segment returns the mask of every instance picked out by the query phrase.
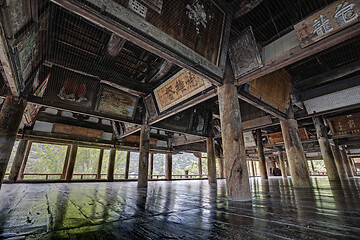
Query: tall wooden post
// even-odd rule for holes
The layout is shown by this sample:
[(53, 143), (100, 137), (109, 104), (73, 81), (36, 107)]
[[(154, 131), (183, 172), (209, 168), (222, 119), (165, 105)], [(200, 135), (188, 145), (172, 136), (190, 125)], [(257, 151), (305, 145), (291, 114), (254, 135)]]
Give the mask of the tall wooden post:
[(310, 160), (311, 165), (312, 169), (313, 174), (315, 172), (315, 168), (313, 162), (313, 160)]
[(287, 174), (286, 170), (285, 165), (283, 154), (283, 151), (278, 151), (279, 163), (282, 175), (282, 178), (286, 179), (287, 178)]
[(109, 181), (114, 181), (114, 171), (115, 167), (116, 153), (116, 148), (111, 148), (110, 150), (108, 166), (107, 179)]
[(355, 163), (353, 159), (351, 158), (348, 159), (350, 160), (353, 172), (353, 175), (356, 176), (357, 176), (357, 171)]
[(283, 120), (280, 121), (287, 157), (290, 167), (291, 176), (294, 187), (306, 187), (311, 186), (308, 167), (307, 162), (301, 141), (297, 121), (293, 117), (292, 107), (288, 115), (289, 119)]
[(24, 175), (25, 169), (28, 159), (31, 149), (32, 145), (32, 141), (29, 141), (26, 147), (26, 148), (22, 164), (21, 165), (18, 176), (18, 179), (16, 180), (22, 180), (24, 179)]
[(201, 153), (199, 157), (198, 155), (198, 172), (200, 176), (201, 179), (202, 175), (202, 160)]
[(256, 165), (255, 161), (250, 161), (252, 162), (251, 167), (252, 167), (253, 177), (256, 177), (257, 175), (256, 169)]
[(286, 167), (287, 176), (291, 176), (289, 163), (288, 160), (285, 161)]
[(130, 160), (130, 156), (131, 152), (129, 151), (127, 151), (126, 161), (125, 166), (125, 179), (128, 179), (129, 177), (129, 172)]
[(220, 156), (218, 159), (217, 157), (218, 165), (219, 169), (218, 170), (219, 178), (225, 178), (224, 173), (224, 165), (223, 160)]
[(260, 175), (262, 179), (268, 179), (267, 169), (266, 166), (266, 162), (264, 152), (261, 129), (257, 129), (256, 132), (257, 148), (259, 161), (259, 165)]
[(335, 162), (335, 161), (330, 145), (326, 130), (322, 120), (320, 117), (314, 117), (313, 120), (316, 130), (316, 132), (322, 156), (324, 162), (328, 177), (328, 179), (332, 181), (339, 180), (339, 176)]
[(19, 173), (24, 156), (26, 151), (26, 147), (27, 147), (29, 141), (27, 140), (21, 139), (19, 142), (18, 146), (13, 163), (11, 169), (9, 176), (9, 182), (12, 183), (16, 182), (17, 179), (19, 175)]
[(25, 101), (19, 99), (11, 96), (7, 96), (4, 102), (0, 112), (0, 188), (1, 190), (1, 185), (5, 175), (6, 170), (13, 147), (16, 139), (16, 135), (18, 131), (19, 127), (26, 104)]
[(214, 138), (212, 137), (207, 137), (206, 139), (207, 153), (207, 157), (208, 175), (208, 180), (209, 184), (215, 185), (217, 183), (216, 172), (216, 166), (215, 151), (215, 147)]
[(172, 154), (170, 153), (166, 153), (165, 166), (165, 179), (167, 180), (171, 180), (172, 178)]
[(144, 112), (143, 119), (143, 123), (141, 127), (140, 136), (140, 152), (139, 156), (138, 177), (138, 183), (137, 187), (140, 188), (147, 188), (148, 184), (148, 166), (149, 160), (150, 140), (150, 128), (148, 124), (148, 117), (146, 112)]
[(248, 172), (246, 162), (246, 156), (240, 108), (237, 89), (234, 83), (234, 79), (231, 67), (229, 62), (227, 62), (224, 78), (224, 85), (218, 88), (219, 107), (220, 111), (222, 140), (223, 144), (223, 156), (226, 173), (226, 183), (228, 199), (235, 201), (250, 201), (251, 197)]
[(60, 179), (63, 180), (67, 179), (66, 178), (67, 171), (69, 163), (70, 156), (71, 150), (71, 145), (68, 145), (67, 148), (67, 150), (65, 158), (63, 167), (63, 171)]
[(345, 168), (338, 144), (334, 143), (334, 145), (332, 147), (334, 157), (337, 169), (340, 179), (344, 179), (347, 178), (347, 174)]
[(150, 153), (149, 169), (149, 179), (152, 179), (153, 177), (153, 173), (154, 155), (153, 153)]
[(351, 168), (351, 164), (346, 152), (346, 151), (343, 146), (341, 150), (340, 148), (342, 158), (344, 163), (345, 167), (348, 177), (352, 177), (354, 176)]
[(101, 178), (101, 173), (103, 160), (104, 150), (102, 147), (100, 150), (98, 162), (97, 171), (96, 179), (100, 180)]
[(78, 148), (78, 145), (76, 144), (72, 144), (70, 148), (71, 148), (70, 153), (70, 155), (68, 167), (66, 173), (66, 181), (71, 181), (72, 178), (75, 165)]

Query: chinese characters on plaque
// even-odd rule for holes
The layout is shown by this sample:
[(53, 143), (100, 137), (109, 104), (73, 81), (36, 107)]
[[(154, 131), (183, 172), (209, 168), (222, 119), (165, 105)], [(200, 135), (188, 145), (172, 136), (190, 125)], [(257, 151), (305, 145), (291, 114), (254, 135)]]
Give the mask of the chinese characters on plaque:
[(162, 112), (181, 103), (182, 102), (194, 96), (211, 87), (211, 83), (196, 75), (190, 72), (182, 70), (169, 79), (154, 90), (154, 94), (159, 111)]
[(328, 122), (333, 135), (335, 136), (338, 135), (342, 135), (360, 133), (360, 114), (359, 112), (357, 113), (329, 118), (327, 120)]
[(323, 10), (319, 11), (301, 22), (295, 25), (294, 28), (296, 32), (301, 43), (301, 47), (305, 47), (341, 30), (349, 26), (358, 22), (358, 18), (360, 14), (360, 0), (345, 1), (343, 0), (341, 1), (337, 1), (331, 4)]

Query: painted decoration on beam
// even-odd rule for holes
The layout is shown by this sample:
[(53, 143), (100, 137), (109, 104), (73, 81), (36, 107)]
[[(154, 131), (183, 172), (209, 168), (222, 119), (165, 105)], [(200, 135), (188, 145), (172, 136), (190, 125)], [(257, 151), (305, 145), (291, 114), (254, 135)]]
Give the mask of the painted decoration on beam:
[(211, 83), (200, 77), (188, 71), (182, 70), (176, 74), (159, 86), (153, 91), (159, 111), (162, 113), (177, 105), (182, 103), (198, 94), (200, 94), (204, 91), (212, 87)]
[(101, 130), (92, 129), (74, 126), (56, 123), (53, 124), (52, 133), (58, 133), (70, 135), (86, 137), (97, 138), (102, 138), (103, 134), (103, 131)]
[(248, 83), (243, 85), (243, 91), (246, 92), (283, 113), (287, 113), (289, 107), (290, 101), (290, 94), (292, 89), (292, 85), (290, 80), (291, 78), (290, 74), (284, 69), (281, 69), (252, 81)]
[[(22, 119), (25, 126), (32, 126), (34, 123), (41, 109), (41, 106), (36, 104), (32, 104), (28, 103), (24, 111), (23, 118), (24, 119)], [(50, 74), (48, 74), (46, 78), (36, 90), (33, 95), (35, 96), (42, 97), (43, 97), (45, 91), (49, 80)]]
[(354, 113), (346, 115), (329, 118), (327, 120), (328, 123), (331, 131), (334, 136), (352, 134), (359, 134), (360, 132), (360, 112), (356, 112), (358, 113)]
[(235, 39), (231, 41), (230, 45), (229, 54), (230, 60), (234, 74), (236, 80), (237, 79), (254, 71), (264, 66), (262, 62), (252, 29), (252, 27), (250, 27), (245, 30)]
[(109, 115), (122, 117), (130, 119), (134, 118), (138, 101), (138, 97), (132, 95), (128, 93), (105, 86), (101, 86), (99, 93), (98, 98), (95, 109), (95, 111)]
[[(285, 142), (284, 141), (283, 137), (282, 132), (279, 132), (275, 133), (267, 134), (267, 137), (270, 144), (274, 144), (279, 143)], [(306, 128), (299, 128), (299, 134), (302, 141), (310, 139), (309, 138)]]
[(342, 1), (337, 1), (331, 4), (325, 8), (317, 12), (294, 26), (294, 28), (301, 43), (302, 48), (306, 47), (327, 37), (349, 26), (359, 22), (360, 8), (360, 0), (340, 0)]

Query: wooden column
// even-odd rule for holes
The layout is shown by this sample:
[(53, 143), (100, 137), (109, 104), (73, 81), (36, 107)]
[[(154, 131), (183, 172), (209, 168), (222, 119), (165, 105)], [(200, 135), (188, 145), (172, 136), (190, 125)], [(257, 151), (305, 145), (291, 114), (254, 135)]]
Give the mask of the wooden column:
[(353, 159), (351, 158), (349, 158), (349, 159), (351, 163), (353, 174), (355, 176), (357, 176), (357, 171), (355, 163)]
[(226, 173), (226, 183), (228, 199), (235, 201), (250, 201), (251, 197), (248, 172), (246, 162), (246, 157), (241, 116), (238, 95), (236, 86), (233, 84), (234, 80), (232, 70), (229, 63), (227, 61), (224, 79), (224, 85), (218, 88), (219, 105), (221, 122), (221, 129), (223, 148), (223, 156)]
[(76, 144), (72, 144), (70, 147), (70, 154), (68, 167), (66, 173), (66, 181), (71, 181), (72, 178), (75, 165), (76, 158), (78, 149), (78, 145)]
[(289, 162), (288, 164), (288, 160), (286, 160), (285, 163), (286, 164), (286, 168), (287, 176), (291, 176)]
[(251, 161), (251, 165), (253, 174), (253, 177), (256, 177), (257, 173), (256, 172), (256, 168), (255, 163), (256, 165), (255, 161)]
[(297, 121), (293, 117), (293, 113), (290, 107), (290, 111), (288, 115), (291, 119), (282, 120), (280, 121), (287, 157), (290, 167), (291, 176), (294, 187), (304, 187), (311, 186), (308, 167), (307, 162), (301, 141)]
[(172, 154), (170, 153), (166, 153), (165, 166), (165, 179), (167, 180), (171, 180), (172, 178)]
[(257, 129), (256, 132), (257, 150), (258, 151), (259, 165), (260, 175), (262, 179), (268, 179), (267, 169), (266, 167), (266, 163), (263, 146), (261, 129)]
[(16, 180), (22, 180), (24, 179), (24, 175), (25, 169), (28, 159), (31, 149), (32, 145), (32, 141), (29, 141), (26, 147), (26, 148), (22, 164), (21, 165), (18, 176), (18, 179)]
[(138, 183), (137, 187), (140, 188), (147, 188), (148, 184), (148, 165), (149, 161), (150, 139), (150, 128), (148, 124), (147, 116), (146, 112), (143, 117), (143, 123), (141, 127), (140, 136), (140, 152), (139, 157), (138, 178)]
[(348, 177), (352, 177), (354, 176), (353, 173), (351, 164), (346, 152), (346, 151), (343, 146), (341, 150), (340, 148), (342, 158), (344, 163), (345, 167)]
[(108, 166), (107, 179), (109, 181), (114, 181), (114, 172), (116, 156), (116, 148), (111, 148), (110, 150)]
[(311, 165), (312, 169), (313, 174), (315, 172), (314, 163), (313, 165), (313, 160), (310, 160)]
[(331, 146), (332, 148), (333, 153), (336, 165), (336, 166), (340, 179), (344, 179), (347, 178), (347, 174), (345, 168), (338, 144), (335, 143), (335, 144)]
[(282, 175), (282, 178), (286, 179), (287, 178), (287, 174), (286, 170), (285, 165), (283, 154), (283, 151), (279, 151), (278, 154), (279, 159), (279, 163)]
[(206, 138), (207, 156), (208, 176), (208, 180), (209, 184), (213, 184), (214, 186), (217, 182), (216, 173), (216, 168), (215, 149), (215, 145), (214, 138), (212, 137), (208, 137)]
[(218, 159), (217, 157), (218, 165), (219, 169), (218, 170), (219, 178), (225, 178), (224, 173), (224, 165), (223, 160), (220, 156)]
[(98, 162), (97, 171), (96, 179), (100, 180), (101, 178), (101, 173), (103, 160), (104, 150), (102, 147), (100, 150)]
[(1, 190), (1, 185), (5, 175), (6, 170), (9, 160), (16, 138), (17, 133), (19, 128), (25, 107), (26, 103), (23, 101), (11, 96), (7, 96), (4, 102), (0, 112), (0, 188)]
[(129, 177), (129, 172), (130, 160), (130, 156), (131, 152), (129, 151), (127, 151), (126, 161), (125, 166), (125, 179), (128, 179)]
[(153, 168), (154, 154), (152, 153), (150, 153), (149, 169), (149, 179), (152, 179), (153, 177)]
[(9, 182), (12, 183), (16, 182), (16, 181), (18, 178), (20, 169), (25, 155), (26, 149), (27, 146), (29, 141), (28, 140), (21, 139), (19, 142), (17, 150), (15, 156), (11, 169), (9, 176)]
[(71, 147), (69, 144), (67, 147), (67, 150), (64, 162), (62, 174), (60, 178), (61, 180), (65, 180), (66, 179), (66, 175), (68, 167), (69, 161), (71, 151)]
[(201, 179), (202, 175), (202, 158), (200, 153), (200, 156), (198, 158), (198, 171)]
[(335, 162), (335, 160), (331, 149), (325, 126), (324, 126), (322, 118), (318, 117), (314, 117), (313, 120), (316, 130), (316, 132), (322, 156), (324, 162), (328, 177), (328, 179), (332, 181), (339, 180), (339, 176)]

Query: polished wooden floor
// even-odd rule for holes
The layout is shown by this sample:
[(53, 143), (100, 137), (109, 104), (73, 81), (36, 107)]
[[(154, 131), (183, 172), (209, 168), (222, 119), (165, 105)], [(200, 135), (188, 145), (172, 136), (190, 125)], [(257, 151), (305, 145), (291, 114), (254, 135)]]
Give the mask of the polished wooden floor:
[(290, 179), (273, 178), (268, 181), (262, 181), (257, 178), (251, 180), (251, 186), (253, 201), (248, 203), (228, 202), (226, 197), (224, 180), (218, 180), (217, 190), (210, 188), (206, 180), (200, 180), (164, 182), (149, 182), (148, 192), (136, 189), (136, 182), (88, 183), (18, 184), (4, 184), (0, 192), (0, 239), (159, 239), (320, 239), (360, 239), (360, 178), (347, 180), (340, 184), (330, 184), (325, 177), (312, 178), (312, 188), (293, 188)]

